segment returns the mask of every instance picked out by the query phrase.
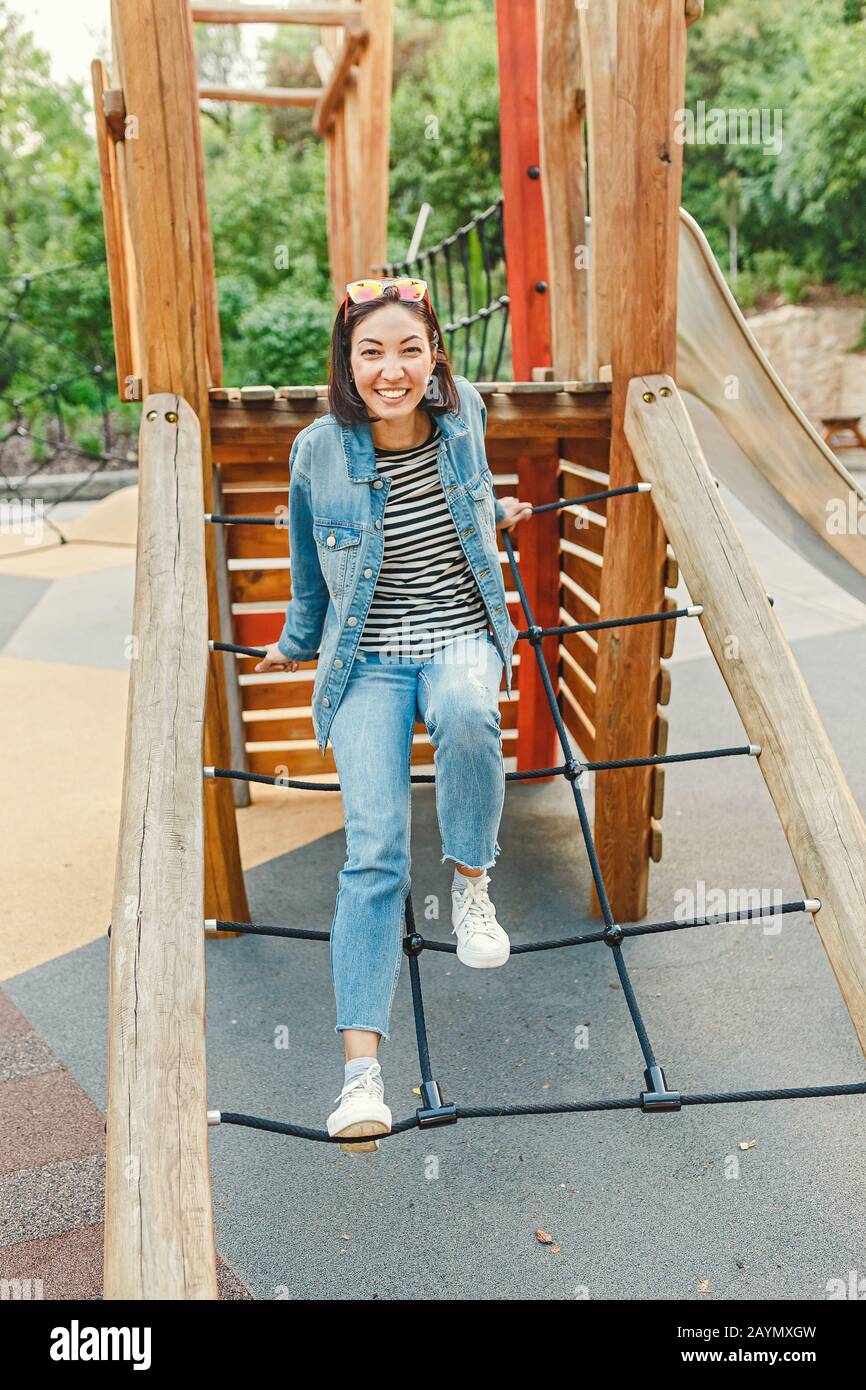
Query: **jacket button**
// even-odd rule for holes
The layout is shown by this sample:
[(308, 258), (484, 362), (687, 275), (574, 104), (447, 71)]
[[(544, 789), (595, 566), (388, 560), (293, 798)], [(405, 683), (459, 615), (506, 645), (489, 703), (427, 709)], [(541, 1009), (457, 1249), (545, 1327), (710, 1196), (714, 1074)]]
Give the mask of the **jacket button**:
[(376, 489), (380, 489), (383, 487), (383, 483), (381, 479), (377, 479), (379, 480), (374, 481), (373, 486)]
[(352, 616), (347, 619), (347, 625), (352, 627), (356, 626), (358, 621), (356, 617)]
[(342, 660), (339, 658), (335, 658), (334, 663), (335, 668), (342, 668), (343, 664)]
[(380, 529), (381, 527), (381, 520), (377, 519), (375, 523), (376, 529)]
[(368, 578), (372, 576), (372, 568), (368, 568), (364, 570), (364, 577)]
[(330, 701), (328, 697), (324, 697), (322, 702), (325, 707), (326, 705), (326, 707), (330, 705)]

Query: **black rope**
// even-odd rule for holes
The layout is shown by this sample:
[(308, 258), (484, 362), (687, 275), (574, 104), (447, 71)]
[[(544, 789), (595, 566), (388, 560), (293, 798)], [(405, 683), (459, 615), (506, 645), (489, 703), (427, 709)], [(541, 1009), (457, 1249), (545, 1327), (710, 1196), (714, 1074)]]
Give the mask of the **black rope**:
[[(866, 1094), (866, 1082), (823, 1086), (709, 1093), (689, 1095), (678, 1093), (678, 1103), (683, 1106), (761, 1102)], [(640, 1097), (625, 1097), (613, 1099), (569, 1103), (488, 1107), (454, 1106), (456, 1119), (499, 1118), (523, 1116), (556, 1115), (638, 1109), (645, 1109)], [(369, 1143), (369, 1136), (361, 1136), (356, 1139), (331, 1136), (326, 1131), (309, 1128), (234, 1112), (219, 1112), (221, 1124), (231, 1124), (325, 1143)], [(393, 1123), (390, 1131), (376, 1136), (380, 1140), (421, 1126), (415, 1116)]]

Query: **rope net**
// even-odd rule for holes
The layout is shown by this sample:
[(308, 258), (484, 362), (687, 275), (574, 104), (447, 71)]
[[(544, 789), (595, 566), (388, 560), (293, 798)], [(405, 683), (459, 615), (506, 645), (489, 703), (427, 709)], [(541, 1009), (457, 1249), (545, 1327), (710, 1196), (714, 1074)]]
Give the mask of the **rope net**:
[[(546, 628), (535, 625), (509, 533), (502, 531), (507, 558), (527, 625), (515, 639), (529, 643), (534, 652), (564, 761), (554, 767), (506, 773), (506, 782), (561, 775), (569, 784), (604, 926), (555, 940), (511, 945), (512, 956), (602, 943), (608, 945), (643, 1060), (646, 1089), (637, 1095), (569, 1103), (480, 1107), (445, 1102), (433, 1073), (422, 991), (421, 960), (423, 953), (456, 954), (456, 944), (425, 939), (417, 927), (410, 888), (405, 905), (403, 950), (408, 959), (417, 1049), (421, 1074), (421, 1104), (413, 1115), (393, 1124), (390, 1134), (454, 1123), (466, 1119), (638, 1109), (646, 1113), (679, 1110), (684, 1106), (866, 1094), (866, 1082), (809, 1087), (687, 1094), (670, 1088), (655, 1054), (627, 967), (623, 945), (632, 937), (754, 920), (799, 912), (817, 912), (821, 902), (794, 897), (787, 902), (710, 915), (644, 924), (619, 925), (614, 919), (581, 788), (585, 772), (613, 772), (623, 768), (732, 757), (760, 757), (761, 747), (755, 744), (609, 761), (581, 762), (574, 755), (541, 648), (543, 637), (644, 623), (677, 622), (701, 615), (701, 605), (664, 612)], [(209, 1111), (209, 1122), (239, 1125), (324, 1143), (369, 1143), (369, 1137), (331, 1136), (325, 1131), (229, 1111)], [(206, 935), (227, 930), (244, 934), (330, 942), (330, 932), (213, 919), (205, 922)], [(339, 783), (326, 785), (290, 778), (205, 766), (204, 777), (236, 779), (321, 792), (340, 791)], [(535, 506), (533, 512), (575, 506), (650, 490), (648, 483)], [(206, 515), (206, 521), (215, 524), (285, 525), (285, 519)], [(262, 658), (266, 649), (210, 641), (210, 649)], [(410, 783), (436, 783), (434, 774), (410, 774)]]

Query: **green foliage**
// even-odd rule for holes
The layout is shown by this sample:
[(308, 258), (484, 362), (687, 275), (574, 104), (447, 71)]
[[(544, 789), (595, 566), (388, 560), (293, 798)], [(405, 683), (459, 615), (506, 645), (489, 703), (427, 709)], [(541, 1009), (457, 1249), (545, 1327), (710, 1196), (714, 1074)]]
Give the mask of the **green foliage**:
[[(772, 292), (798, 303), (809, 284), (834, 283), (846, 292), (866, 292), (866, 21), (863, 0), (707, 0), (705, 17), (689, 30), (686, 105), (781, 114), (781, 148), (777, 153), (760, 142), (686, 145), (682, 202), (699, 219), (723, 265), (728, 261), (729, 227), (736, 226), (739, 260), (737, 296), (745, 306)], [(99, 447), (100, 378), (90, 364), (103, 363), (105, 390), (116, 390), (96, 151), (91, 130), (89, 91), (81, 84), (52, 82), (46, 57), (0, 0), (0, 52), (4, 93), (0, 108), (0, 331), (16, 297), (16, 273), (69, 265), (62, 274), (36, 275), (18, 311), (41, 335), (14, 324), (0, 354), (0, 393), (27, 397), (44, 381), (63, 382), (64, 414), (72, 437), (89, 452)], [(334, 310), (327, 241), (325, 152), (306, 110), (207, 102), (201, 120), (227, 383), (234, 384), (323, 382)], [(422, 202), (432, 206), (423, 244), (440, 241), (500, 196), (499, 87), (495, 0), (396, 0), (387, 259), (404, 258)], [(318, 86), (310, 30), (280, 25), (251, 60), (236, 27), (196, 25), (197, 60), (202, 81), (216, 85)], [(479, 244), (470, 240), (468, 253), (474, 303), (487, 296)], [(114, 418), (136, 425), (140, 409), (114, 399)], [(505, 289), (501, 268), (493, 293)]]
[[(759, 252), (774, 249), (782, 256), (778, 263), (802, 270), (808, 280), (836, 282), (844, 291), (866, 292), (866, 261), (863, 254), (863, 228), (866, 215), (866, 27), (861, 6), (830, 0), (720, 0), (708, 4), (704, 19), (689, 30), (686, 105), (693, 111), (698, 101), (722, 110), (756, 109), (767, 113), (765, 142), (685, 146), (683, 203), (703, 225), (717, 255), (726, 260), (726, 226), (732, 209), (718, 193), (734, 175), (739, 191), (736, 217), (741, 265), (752, 270)], [(773, 129), (781, 130), (781, 150), (773, 151)], [(797, 292), (790, 275), (786, 283), (791, 293)], [(778, 280), (769, 288), (783, 288)]]

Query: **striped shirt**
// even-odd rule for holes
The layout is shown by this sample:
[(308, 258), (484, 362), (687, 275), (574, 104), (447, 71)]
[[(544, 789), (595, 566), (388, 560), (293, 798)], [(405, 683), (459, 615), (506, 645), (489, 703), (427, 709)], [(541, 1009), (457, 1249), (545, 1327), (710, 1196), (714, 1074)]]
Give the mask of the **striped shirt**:
[(384, 515), (384, 556), (359, 645), (362, 650), (384, 652), (411, 660), (427, 660), (460, 635), (486, 632), (489, 620), (481, 594), (459, 538), (440, 480), (437, 460), (440, 432), (433, 419), (428, 440), (414, 448), (396, 450), (375, 448), (378, 472), (392, 480)]

